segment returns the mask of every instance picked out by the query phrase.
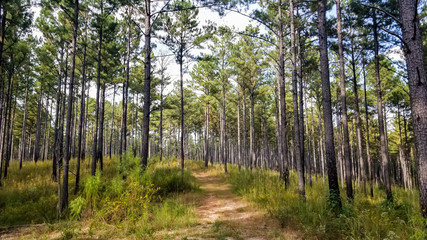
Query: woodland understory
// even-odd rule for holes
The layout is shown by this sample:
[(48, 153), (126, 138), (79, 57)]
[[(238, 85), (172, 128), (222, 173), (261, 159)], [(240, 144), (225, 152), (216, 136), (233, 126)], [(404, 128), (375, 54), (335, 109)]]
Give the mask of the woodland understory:
[[(9, 0), (0, 2), (0, 228), (0, 236), (31, 238), (172, 238), (243, 239), (255, 236), (265, 239), (427, 239), (427, 78), (426, 74), (427, 34), (427, 2), (412, 0), (289, 1), (213, 0), (206, 1), (172, 0), (159, 1), (141, 0)], [(244, 27), (232, 22), (222, 25), (214, 21), (234, 14), (249, 21)], [(251, 232), (230, 215), (246, 217), (248, 226), (266, 224), (263, 231)], [(218, 218), (205, 221), (206, 207)], [(228, 214), (217, 209), (228, 204), (232, 208)]]

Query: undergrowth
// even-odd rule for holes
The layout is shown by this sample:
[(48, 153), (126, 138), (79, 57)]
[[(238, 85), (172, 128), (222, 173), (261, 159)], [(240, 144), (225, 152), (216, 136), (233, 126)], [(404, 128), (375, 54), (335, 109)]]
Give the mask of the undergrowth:
[[(81, 226), (74, 224), (66, 230), (62, 230), (63, 238), (75, 237), (79, 234), (95, 234), (102, 238), (132, 235), (138, 238), (150, 238), (158, 230), (181, 228), (195, 224), (196, 220), (193, 206), (183, 202), (180, 198), (180, 194), (186, 192), (197, 191), (199, 187), (191, 173), (187, 170), (182, 174), (177, 162), (172, 160), (167, 165), (166, 161), (160, 162), (154, 158), (150, 159), (148, 167), (142, 172), (139, 163), (140, 159), (127, 154), (120, 163), (119, 157), (104, 158), (104, 172), (97, 171), (96, 176), (90, 176), (88, 159), (82, 163), (82, 177), (80, 191), (74, 196), (74, 177), (70, 173), (70, 204), (66, 215), (61, 217), (61, 222), (79, 222), (90, 225), (88, 233), (83, 233), (78, 230)], [(14, 226), (41, 223), (56, 223), (58, 219), (57, 208), (57, 183), (51, 180), (51, 161), (36, 163), (26, 161), (20, 171), (17, 163), (11, 161), (9, 175), (0, 189), (0, 228), (6, 228)], [(70, 166), (76, 165), (72, 162)]]
[[(426, 221), (422, 218), (419, 212), (417, 192), (406, 192), (400, 188), (393, 188), (394, 202), (390, 203), (385, 201), (385, 193), (375, 188), (375, 198), (365, 197), (356, 187), (356, 195), (353, 203), (348, 203), (345, 197), (342, 199), (343, 207), (341, 212), (337, 214), (332, 212), (328, 205), (328, 192), (327, 183), (320, 179), (313, 179), (313, 186), (306, 186), (306, 200), (301, 200), (298, 194), (296, 173), (292, 172), (290, 178), (291, 183), (289, 189), (285, 190), (284, 182), (280, 178), (276, 172), (265, 170), (239, 170), (232, 168), (228, 180), (231, 184), (234, 191), (260, 207), (266, 209), (271, 216), (278, 219), (283, 227), (298, 228), (308, 239), (427, 239)], [(343, 195), (345, 189), (341, 189), (341, 194)]]

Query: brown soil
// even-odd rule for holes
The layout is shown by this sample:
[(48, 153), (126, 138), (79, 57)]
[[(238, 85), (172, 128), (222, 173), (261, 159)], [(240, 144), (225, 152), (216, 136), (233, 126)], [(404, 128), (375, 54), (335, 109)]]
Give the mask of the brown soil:
[(248, 202), (232, 193), (230, 185), (221, 177), (212, 175), (205, 171), (197, 171), (192, 174), (198, 179), (203, 195), (196, 200), (196, 212), (198, 219), (198, 225), (188, 229), (184, 229), (176, 231), (169, 231), (166, 235), (175, 239), (246, 239), (251, 240), (284, 239), (301, 239), (300, 234), (294, 230), (281, 228), (279, 222), (270, 217), (264, 212), (253, 207)]

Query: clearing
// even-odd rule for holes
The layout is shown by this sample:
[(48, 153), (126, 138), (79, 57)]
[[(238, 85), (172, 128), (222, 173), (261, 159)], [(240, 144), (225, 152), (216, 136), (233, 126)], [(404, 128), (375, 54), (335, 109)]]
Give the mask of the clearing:
[(187, 229), (182, 229), (160, 233), (159, 235), (167, 236), (172, 239), (248, 239), (253, 240), (276, 239), (302, 239), (301, 235), (297, 231), (290, 229), (282, 228), (278, 221), (268, 216), (266, 212), (257, 209), (252, 206), (246, 201), (232, 192), (231, 187), (226, 181), (223, 176), (208, 170), (197, 170), (192, 172), (199, 182), (202, 191), (201, 196), (191, 195), (186, 197), (187, 202), (194, 202), (196, 207), (195, 209), (198, 219), (198, 225)]

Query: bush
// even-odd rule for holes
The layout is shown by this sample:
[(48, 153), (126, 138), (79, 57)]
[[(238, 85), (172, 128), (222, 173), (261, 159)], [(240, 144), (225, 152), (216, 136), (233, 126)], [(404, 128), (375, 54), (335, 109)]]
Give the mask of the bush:
[[(274, 217), (278, 219), (283, 226), (287, 226), (301, 230), (308, 238), (331, 239), (427, 239), (426, 222), (419, 213), (416, 196), (416, 192), (406, 192), (398, 188), (393, 189), (395, 196), (395, 201), (391, 203), (386, 201), (383, 193), (377, 189), (375, 197), (371, 199), (364, 196), (360, 193), (355, 195), (354, 203), (349, 203), (343, 198), (343, 207), (341, 212), (337, 214), (330, 210), (327, 184), (320, 179), (313, 179), (312, 187), (306, 185), (306, 202), (299, 199), (295, 173), (291, 173), (291, 182), (289, 190), (285, 190), (283, 182), (276, 172), (265, 170), (257, 170), (253, 171), (245, 170), (238, 171), (233, 167), (228, 178), (234, 191), (268, 211)], [(341, 189), (342, 194), (345, 189)]]

